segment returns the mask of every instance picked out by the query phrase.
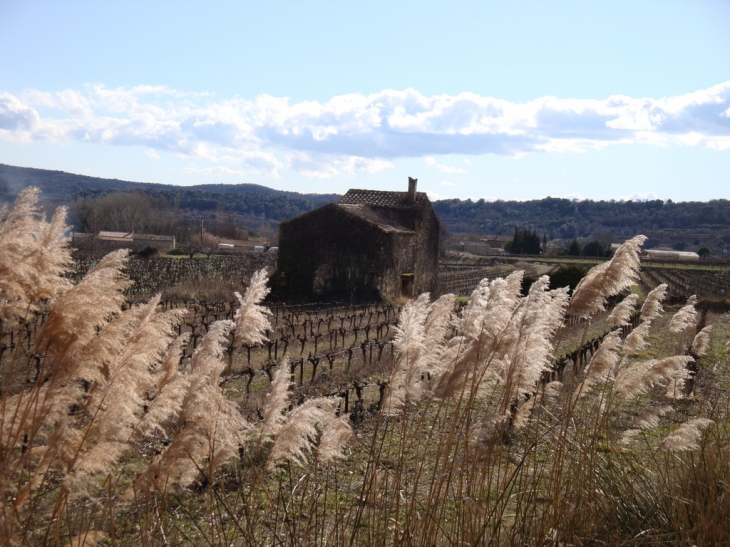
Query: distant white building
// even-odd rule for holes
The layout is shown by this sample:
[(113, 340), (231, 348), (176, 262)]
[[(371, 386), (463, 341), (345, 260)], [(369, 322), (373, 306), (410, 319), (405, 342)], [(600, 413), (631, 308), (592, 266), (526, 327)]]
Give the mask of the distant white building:
[(151, 234), (143, 234), (131, 232), (100, 231), (97, 237), (98, 241), (105, 241), (126, 244), (131, 248), (138, 248), (146, 246), (156, 247), (164, 251), (168, 251), (175, 248), (176, 244), (175, 237), (171, 236)]
[[(653, 260), (676, 261), (698, 261), (700, 257), (697, 253), (693, 252), (680, 251), (668, 249), (643, 249), (641, 255), (642, 258)], [(614, 252), (622, 245), (615, 243), (611, 245), (611, 250)]]

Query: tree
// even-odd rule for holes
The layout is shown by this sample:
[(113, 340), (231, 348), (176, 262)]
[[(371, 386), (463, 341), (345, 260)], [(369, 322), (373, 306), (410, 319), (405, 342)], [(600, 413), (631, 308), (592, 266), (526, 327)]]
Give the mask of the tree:
[(580, 281), (588, 273), (584, 267), (577, 265), (565, 265), (560, 267), (549, 275), (550, 279), (550, 288), (555, 289), (568, 286), (572, 292)]
[(218, 249), (218, 246), (220, 239), (207, 232), (203, 232), (201, 238), (201, 234), (197, 234), (191, 237), (186, 243), (181, 246), (186, 251), (190, 258), (193, 258), (196, 253), (202, 253), (209, 257), (214, 251)]
[(574, 239), (569, 246), (567, 250), (567, 254), (573, 256), (580, 256), (582, 251), (582, 248), (577, 239)]
[(610, 249), (605, 249), (597, 239), (586, 244), (581, 253), (585, 256), (597, 257), (601, 257), (610, 256)]
[(507, 242), (504, 249), (514, 254), (540, 254), (540, 239), (536, 231), (531, 231), (527, 228), (515, 228), (515, 234), (512, 240)]
[(697, 252), (700, 257), (700, 258), (705, 259), (709, 257), (711, 253), (711, 251), (707, 246), (703, 246), (699, 248)]
[(176, 227), (173, 219), (164, 213), (168, 208), (167, 202), (164, 198), (152, 199), (146, 194), (142, 192), (114, 192), (100, 197), (90, 198), (79, 198), (75, 204), (74, 211), (85, 230), (91, 233), (97, 233), (102, 230), (128, 232), (166, 234), (174, 234)]

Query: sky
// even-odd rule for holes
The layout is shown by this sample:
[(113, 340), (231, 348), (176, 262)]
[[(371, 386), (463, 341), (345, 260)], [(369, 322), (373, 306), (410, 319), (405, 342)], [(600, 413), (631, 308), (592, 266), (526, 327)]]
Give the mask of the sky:
[(730, 0), (461, 1), (268, 1), (0, 0), (0, 163), (136, 181), (187, 185), (209, 183), (253, 183), (297, 192), (343, 193), (349, 188), (406, 190), (409, 175), (434, 199), (455, 198), (522, 200), (551, 196), (581, 199), (638, 199), (707, 200), (730, 197)]

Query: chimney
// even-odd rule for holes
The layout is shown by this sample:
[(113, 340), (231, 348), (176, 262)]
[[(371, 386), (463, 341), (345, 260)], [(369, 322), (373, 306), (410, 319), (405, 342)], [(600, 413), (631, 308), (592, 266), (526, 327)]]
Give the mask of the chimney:
[(411, 203), (415, 203), (417, 182), (417, 179), (410, 177), (408, 179), (409, 184), (408, 187), (408, 201)]

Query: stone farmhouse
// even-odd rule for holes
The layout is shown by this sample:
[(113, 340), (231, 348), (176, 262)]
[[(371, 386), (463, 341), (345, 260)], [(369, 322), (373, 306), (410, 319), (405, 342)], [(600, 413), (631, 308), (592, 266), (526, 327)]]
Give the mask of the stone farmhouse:
[(417, 180), (409, 177), (408, 192), (351, 189), (336, 202), (328, 204), (280, 224), (277, 279), (283, 297), (288, 300), (307, 300), (327, 298), (351, 300), (360, 300), (380, 297), (390, 301), (401, 296), (410, 297), (435, 288), (437, 279), (440, 223), (426, 194), (416, 191)]

